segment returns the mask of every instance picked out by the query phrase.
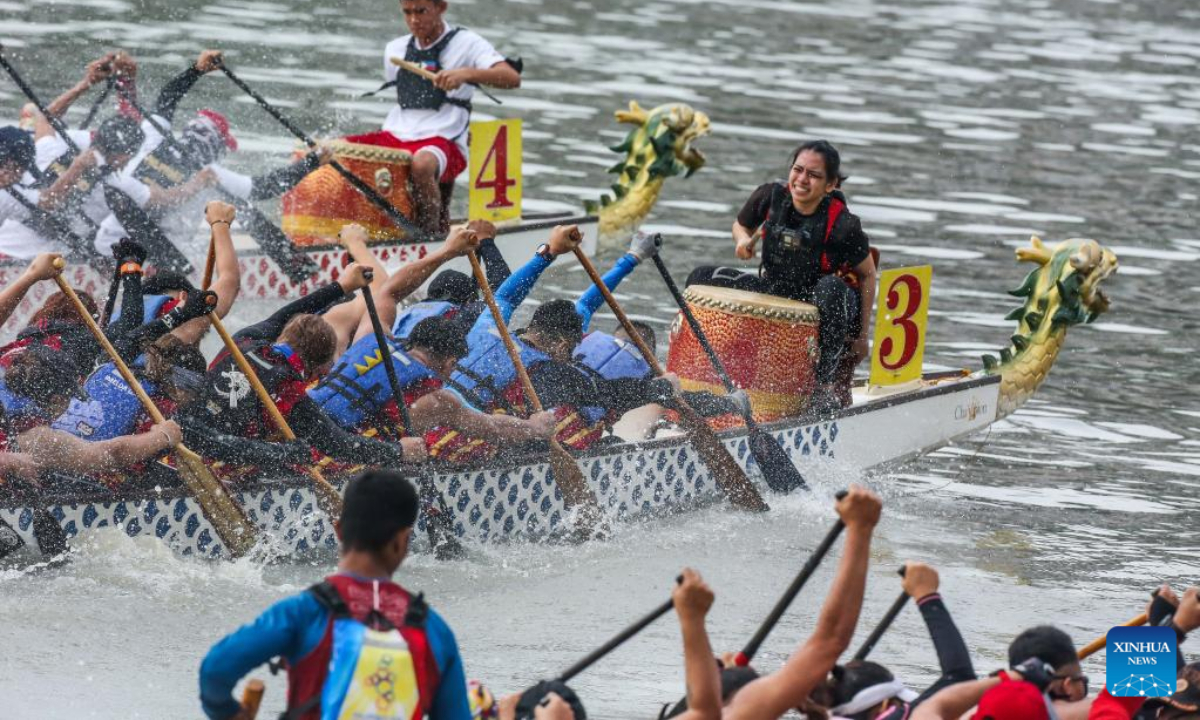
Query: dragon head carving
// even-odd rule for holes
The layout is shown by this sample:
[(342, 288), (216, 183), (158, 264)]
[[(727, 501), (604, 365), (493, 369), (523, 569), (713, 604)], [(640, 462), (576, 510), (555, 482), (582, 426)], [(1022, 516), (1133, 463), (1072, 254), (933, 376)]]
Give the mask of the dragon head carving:
[(686, 178), (705, 165), (705, 155), (692, 144), (710, 132), (710, 122), (707, 115), (684, 104), (666, 104), (647, 111), (635, 102), (630, 102), (629, 109), (616, 112), (618, 122), (636, 126), (622, 143), (610, 149), (626, 156), (609, 170), (619, 176), (612, 186), (613, 195), (603, 195), (599, 202), (585, 203), (586, 211), (600, 215), (600, 238), (623, 238), (631, 234), (641, 223), (657, 201), (663, 183), (667, 178), (683, 174)]
[(999, 358), (990, 355), (983, 358), (986, 373), (1002, 375), (1000, 406), (1000, 416), (1010, 414), (1035, 392), (1047, 375), (1057, 356), (1069, 327), (1093, 321), (1108, 309), (1109, 301), (1099, 286), (1118, 269), (1118, 261), (1114, 253), (1091, 239), (1068, 239), (1051, 248), (1034, 235), (1029, 247), (1017, 249), (1018, 260), (1037, 264), (1019, 287), (1009, 293), (1026, 301), (1005, 318), (1018, 322), (1017, 332), (1011, 337), (1011, 346), (1001, 351)]

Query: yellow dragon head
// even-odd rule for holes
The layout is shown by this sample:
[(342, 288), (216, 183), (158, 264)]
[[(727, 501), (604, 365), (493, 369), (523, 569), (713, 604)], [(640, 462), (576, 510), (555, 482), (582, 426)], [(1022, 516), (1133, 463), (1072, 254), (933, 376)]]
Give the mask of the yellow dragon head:
[(630, 102), (629, 109), (616, 112), (617, 122), (635, 125), (623, 142), (610, 149), (625, 154), (624, 159), (608, 170), (619, 175), (612, 187), (613, 195), (603, 195), (599, 202), (584, 203), (588, 212), (598, 214), (600, 221), (600, 237), (621, 239), (633, 233), (648, 214), (657, 200), (663, 183), (667, 178), (682, 174), (687, 177), (705, 165), (703, 152), (693, 146), (693, 142), (711, 132), (708, 115), (682, 103), (662, 105), (648, 112), (636, 102)]
[(1047, 375), (1057, 356), (1069, 327), (1093, 321), (1108, 309), (1109, 302), (1099, 285), (1118, 270), (1118, 260), (1114, 253), (1091, 239), (1068, 239), (1050, 249), (1035, 235), (1029, 247), (1017, 249), (1017, 260), (1036, 263), (1037, 267), (1028, 275), (1020, 287), (1010, 292), (1012, 296), (1025, 298), (1025, 303), (1005, 317), (1018, 322), (1017, 332), (1011, 337), (1011, 346), (1001, 351), (999, 359), (991, 355), (983, 357), (986, 373), (1002, 375), (1000, 406), (1001, 416), (1011, 413), (1033, 394)]

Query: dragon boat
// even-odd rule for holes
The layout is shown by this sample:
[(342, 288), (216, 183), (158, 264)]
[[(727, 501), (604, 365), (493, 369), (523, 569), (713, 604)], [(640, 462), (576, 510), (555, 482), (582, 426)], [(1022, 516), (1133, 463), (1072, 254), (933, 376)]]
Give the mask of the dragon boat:
[[(551, 227), (562, 224), (578, 224), (585, 233), (584, 251), (593, 253), (597, 246), (627, 241), (656, 204), (666, 179), (680, 175), (689, 176), (705, 165), (705, 156), (693, 144), (711, 131), (708, 116), (684, 104), (666, 104), (647, 111), (632, 101), (628, 109), (615, 112), (618, 123), (633, 126), (623, 142), (611, 149), (623, 156), (609, 171), (617, 175), (611, 191), (595, 202), (586, 202), (582, 213), (560, 212), (526, 213), (519, 220), (498, 224), (497, 246), (514, 267), (525, 261), (546, 238)], [(435, 244), (407, 238), (385, 214), (330, 167), (322, 167), (308, 176), (281, 199), (281, 228), (289, 241), (304, 252), (297, 267), (285, 267), (248, 234), (235, 227), (234, 242), (241, 270), (242, 298), (290, 301), (334, 280), (351, 259), (337, 241), (337, 234), (346, 223), (357, 222), (369, 229), (371, 249), (389, 271), (426, 254)], [(339, 163), (409, 218), (412, 208), (408, 185), (409, 152), (336, 140), (330, 144)], [(104, 294), (111, 279), (111, 271), (73, 263), (67, 277), (78, 290)], [(35, 286), (10, 318), (10, 327), (23, 327), (53, 291), (52, 286)], [(0, 256), (0, 286), (11, 282), (23, 272), (26, 262)], [(206, 226), (189, 254), (202, 258), (209, 242)], [(465, 259), (446, 266), (470, 273)]]
[[(1042, 385), (1058, 356), (1070, 327), (1092, 321), (1109, 307), (1099, 285), (1117, 270), (1117, 257), (1093, 240), (1072, 239), (1050, 248), (1034, 237), (1030, 246), (1017, 251), (1018, 259), (1036, 265), (1014, 294), (1025, 302), (1008, 316), (1018, 327), (998, 357), (985, 357), (982, 370), (925, 374), (916, 382), (883, 393), (862, 384), (853, 387), (851, 406), (829, 415), (784, 417), (761, 425), (779, 441), (793, 463), (811, 475), (833, 459), (850, 468), (865, 470), (910, 459), (976, 433), (1018, 409)], [(432, 512), (421, 513), (419, 544), (430, 542), (424, 532), (438, 527), (459, 537), (485, 543), (554, 538), (570, 529), (572, 516), (556, 486), (544, 455), (533, 455), (439, 470), (421, 484)], [(153, 535), (185, 555), (220, 557), (228, 554), (195, 500), (186, 496), (163, 466), (153, 475), (113, 489), (85, 480), (55, 483), (57, 496), (44, 496), (38, 504), (0, 508), (0, 519), (34, 548), (34, 516), (47, 509), (69, 536), (104, 527), (117, 528), (131, 536)], [(614, 522), (636, 520), (722, 501), (720, 488), (685, 436), (598, 447), (577, 459), (600, 504)], [(331, 551), (337, 544), (330, 522), (318, 508), (308, 477), (277, 477), (268, 472), (238, 481), (234, 494), (252, 522), (264, 530), (263, 553), (288, 556)], [(733, 456), (761, 486), (745, 430), (731, 426), (719, 434)]]

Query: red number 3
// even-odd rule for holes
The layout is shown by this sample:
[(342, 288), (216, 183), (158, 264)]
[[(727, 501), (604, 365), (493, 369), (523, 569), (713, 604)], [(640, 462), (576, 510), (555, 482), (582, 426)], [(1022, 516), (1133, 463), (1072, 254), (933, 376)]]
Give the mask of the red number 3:
[(903, 344), (897, 360), (893, 362), (887, 359), (893, 354), (894, 344), (892, 337), (887, 337), (882, 341), (880, 349), (880, 363), (886, 370), (896, 370), (905, 366), (912, 360), (917, 350), (919, 341), (919, 327), (910, 319), (917, 313), (923, 299), (921, 282), (913, 275), (901, 275), (893, 283), (889, 289), (886, 299), (887, 310), (894, 311), (899, 307), (901, 299), (897, 287), (902, 284), (908, 288), (908, 302), (902, 313), (891, 320), (892, 324), (902, 329), (904, 335)]

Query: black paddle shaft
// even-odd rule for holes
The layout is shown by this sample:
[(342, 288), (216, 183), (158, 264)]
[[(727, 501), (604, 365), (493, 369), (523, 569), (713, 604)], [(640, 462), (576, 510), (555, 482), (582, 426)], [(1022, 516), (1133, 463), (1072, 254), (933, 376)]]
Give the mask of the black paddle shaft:
[[(807, 489), (807, 482), (780, 445), (777, 439), (759, 427), (749, 408), (741, 407), (741, 413), (749, 435), (750, 451), (761, 469), (765, 480), (772, 490), (787, 493), (798, 488)], [(668, 289), (692, 331), (726, 388), (727, 392), (733, 393), (737, 388), (701, 328), (660, 255), (655, 253), (653, 260)]]
[[(901, 592), (866, 640), (853, 656), (853, 660), (864, 661), (904, 608), (910, 598), (906, 592)], [(902, 578), (905, 574), (905, 568), (901, 566), (899, 573)]]
[[(562, 672), (557, 678), (560, 682), (566, 683), (654, 622), (673, 608), (673, 600), (667, 600), (642, 618), (636, 621), (616, 635), (604, 644)], [(676, 584), (681, 583), (683, 578), (680, 576), (676, 578)]]
[[(411, 435), (413, 431), (411, 416), (404, 400), (403, 393), (390, 358), (391, 349), (379, 318), (370, 285), (362, 289), (367, 312), (370, 320), (393, 398), (404, 426), (404, 433)], [(367, 280), (371, 281), (373, 274), (369, 269), (366, 274)]]
[(86, 129), (94, 119), (103, 104), (110, 94), (117, 82), (115, 75), (109, 75), (104, 89), (95, 99), (90, 107), (88, 112), (84, 119), (79, 126), (80, 130)]
[[(737, 655), (737, 665), (742, 666), (748, 665), (776, 624), (823, 560), (844, 529), (844, 523), (839, 519), (829, 531), (807, 561), (750, 640)], [(839, 501), (847, 495), (847, 491), (839, 491), (836, 496)]]
[[(426, 233), (418, 228), (386, 199), (381, 196), (372, 188), (334, 159), (329, 165), (369, 200), (378, 207), (402, 230), (413, 240), (424, 242), (431, 240)], [(314, 148), (317, 142), (289, 120), (265, 98), (247, 84), (225, 65), (221, 63), (220, 68), (225, 75), (290, 132), (309, 146)]]
[[(223, 199), (232, 204), (246, 217), (243, 221), (247, 227), (262, 230), (252, 233), (265, 251), (293, 281), (300, 282), (316, 273), (319, 269), (314, 261), (304, 252), (292, 244), (285, 234), (248, 201), (237, 197), (218, 186), (217, 190)], [(162, 125), (138, 103), (131, 93), (119, 87), (118, 92), (160, 135), (167, 144), (188, 159), (195, 160), (191, 153), (174, 137), (170, 129)]]

